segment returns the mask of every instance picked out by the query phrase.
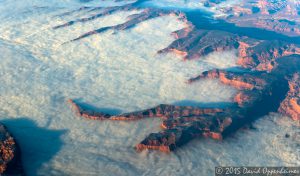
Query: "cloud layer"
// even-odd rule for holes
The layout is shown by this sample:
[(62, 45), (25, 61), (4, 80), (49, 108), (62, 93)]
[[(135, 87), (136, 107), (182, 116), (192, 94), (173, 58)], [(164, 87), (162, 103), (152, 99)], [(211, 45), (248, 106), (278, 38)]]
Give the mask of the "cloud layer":
[[(246, 130), (231, 138), (220, 142), (201, 139), (193, 142), (169, 155), (153, 152), (136, 153), (133, 146), (151, 132), (159, 131), (160, 119), (150, 119), (132, 122), (89, 121), (75, 116), (66, 103), (67, 98), (74, 98), (111, 111), (127, 112), (151, 107), (161, 103), (168, 103), (196, 105), (219, 104), (229, 103), (236, 90), (212, 80), (205, 80), (189, 85), (185, 83), (187, 79), (212, 68), (228, 68), (235, 67), (236, 51), (230, 51), (222, 53), (213, 53), (206, 57), (191, 61), (185, 61), (172, 53), (160, 55), (156, 52), (168, 46), (174, 39), (170, 34), (185, 26), (173, 16), (160, 17), (144, 22), (129, 30), (116, 32), (110, 31), (74, 42), (63, 44), (85, 32), (94, 29), (124, 22), (126, 17), (139, 11), (120, 12), (85, 23), (79, 23), (70, 27), (53, 30), (53, 26), (58, 25), (75, 18), (93, 14), (93, 12), (80, 11), (64, 16), (57, 15), (78, 8), (83, 4), (77, 1), (66, 1), (61, 4), (46, 2), (48, 6), (38, 11), (15, 11), (19, 14), (8, 19), (6, 13), (1, 13), (0, 24), (0, 79), (1, 83), (0, 90), (0, 116), (2, 120), (25, 118), (31, 119), (40, 128), (53, 131), (64, 130), (61, 134), (49, 135), (43, 131), (35, 131), (33, 126), (25, 123), (14, 123), (10, 121), (5, 122), (23, 148), (23, 160), (27, 175), (100, 175), (164, 175), (208, 175), (214, 172), (214, 166), (225, 165), (263, 165), (267, 162), (271, 165), (299, 165), (299, 156), (295, 155), (295, 141), (283, 137), (287, 132), (299, 140), (296, 131), (299, 127), (291, 128), (292, 122), (288, 119), (282, 119), (275, 113), (255, 124), (258, 130)], [(34, 4), (24, 4), (18, 1), (16, 6), (22, 9), (32, 9)], [(11, 1), (0, 1), (0, 4), (12, 8)], [(61, 148), (51, 156), (46, 152)], [(28, 150), (37, 146), (41, 146), (39, 150)]]

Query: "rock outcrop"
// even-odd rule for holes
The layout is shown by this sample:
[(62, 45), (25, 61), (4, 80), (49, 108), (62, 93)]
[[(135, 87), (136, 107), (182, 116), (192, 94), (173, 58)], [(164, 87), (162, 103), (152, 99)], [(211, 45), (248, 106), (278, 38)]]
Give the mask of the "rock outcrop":
[[(69, 102), (78, 115), (82, 116), (82, 117), (94, 120), (137, 120), (143, 118), (159, 117), (163, 119), (163, 123), (161, 125), (163, 131), (159, 133), (151, 134), (147, 137), (140, 143), (136, 145), (136, 149), (139, 151), (146, 149), (154, 149), (159, 150), (165, 152), (169, 152), (173, 150), (177, 147), (182, 145), (197, 136), (211, 137), (217, 139), (221, 139), (222, 137), (221, 132), (231, 123), (231, 119), (221, 114), (227, 110), (216, 108), (201, 108), (186, 106), (178, 106), (163, 104), (156, 107), (136, 112), (122, 114), (114, 116), (108, 114), (104, 114), (100, 112), (96, 112), (89, 109), (84, 109), (77, 103), (70, 99)], [(220, 112), (220, 116), (216, 117), (214, 116)]]
[[(82, 107), (79, 103), (69, 100), (73, 108), (79, 116), (95, 120), (134, 120), (152, 117), (159, 117), (163, 119), (161, 126), (163, 131), (157, 133), (153, 133), (149, 135), (135, 147), (138, 151), (149, 149), (159, 150), (165, 152), (169, 152), (185, 144), (196, 137), (208, 137), (219, 140), (237, 130), (247, 124), (271, 112), (275, 112), (279, 109), (286, 114), (290, 115), (293, 119), (298, 119), (299, 113), (299, 78), (298, 71), (300, 71), (300, 57), (296, 55), (289, 57), (281, 58), (281, 62), (276, 63), (276, 66), (270, 73), (258, 71), (240, 72), (233, 72), (221, 70), (213, 70), (205, 72), (194, 78), (190, 79), (190, 84), (200, 79), (218, 79), (224, 84), (232, 86), (238, 89), (239, 93), (234, 98), (235, 106), (223, 109), (217, 108), (205, 108), (185, 106), (178, 106), (163, 104), (153, 108), (135, 112), (122, 114), (114, 116)], [(294, 75), (292, 80), (286, 79), (286, 75)], [(295, 67), (290, 67), (291, 63)]]
[(263, 86), (267, 83), (262, 79), (260, 78), (247, 73), (239, 73), (229, 72), (222, 70), (213, 70), (209, 71), (206, 71), (204, 72), (200, 75), (194, 78), (189, 79), (189, 83), (199, 80), (199, 79), (208, 78), (212, 79), (215, 78), (219, 79), (223, 84), (226, 84), (234, 87), (240, 90), (246, 89), (251, 90), (255, 88), (258, 89), (262, 89), (262, 85)]
[(280, 112), (287, 115), (291, 117), (295, 120), (300, 120), (300, 72), (294, 74), (292, 79), (289, 82), (289, 91), (285, 99), (281, 104), (279, 111)]
[(251, 38), (245, 36), (241, 37), (237, 35), (228, 32), (212, 30), (211, 31), (198, 29), (192, 26), (192, 27), (183, 29), (174, 33), (177, 39), (166, 48), (159, 51), (157, 53), (173, 52), (184, 57), (184, 59), (198, 59), (209, 54), (213, 52), (223, 51), (236, 49), (238, 52), (238, 59), (237, 64), (244, 68), (254, 69), (260, 71), (270, 71), (274, 68), (276, 63), (276, 59), (286, 56), (296, 54), (300, 54), (300, 46), (294, 43), (277, 40), (259, 40)]
[(20, 151), (14, 139), (3, 124), (0, 124), (0, 135), (1, 139), (0, 144), (0, 174), (6, 176), (4, 175), (11, 176), (9, 175), (19, 176), (23, 175), (23, 172), (21, 164)]
[(277, 40), (273, 41), (274, 40), (268, 41), (257, 41), (257, 42), (253, 44), (253, 38), (250, 44), (246, 42), (250, 40), (248, 39), (247, 39), (241, 42), (240, 41), (239, 54), (239, 58), (237, 62), (240, 65), (245, 68), (249, 68), (262, 71), (269, 71), (269, 72), (273, 69), (276, 64), (276, 59), (280, 58), (284, 56), (287, 56), (295, 54), (300, 54), (300, 48), (298, 45)]
[(164, 119), (168, 119), (170, 118), (183, 116), (200, 115), (214, 113), (222, 112), (224, 110), (217, 108), (207, 108), (203, 109), (201, 108), (170, 105), (166, 104), (162, 104), (152, 108), (141, 111), (134, 112), (130, 113), (126, 113), (118, 115), (112, 115), (99, 112), (88, 109), (82, 106), (78, 103), (71, 99), (68, 100), (77, 115), (84, 117), (88, 119), (97, 120), (136, 120), (144, 118), (155, 117), (160, 117)]
[(172, 43), (166, 48), (159, 51), (157, 53), (174, 52), (184, 56), (185, 59), (196, 59), (202, 56), (204, 56), (215, 51), (222, 51), (236, 49), (239, 45), (238, 40), (236, 35), (227, 32), (221, 31), (211, 31), (207, 30), (197, 29), (192, 26), (188, 29), (184, 29), (176, 32), (182, 35), (177, 35), (178, 39)]
[(298, 1), (276, 0), (256, 0), (252, 1), (246, 0), (242, 0), (241, 3), (235, 4), (230, 7), (226, 7), (224, 10), (226, 14), (231, 14), (224, 18), (226, 21), (234, 23), (237, 25), (247, 27), (253, 27), (260, 28), (291, 36), (299, 36), (300, 32), (299, 28), (300, 26), (299, 19), (298, 14), (299, 16), (300, 4)]

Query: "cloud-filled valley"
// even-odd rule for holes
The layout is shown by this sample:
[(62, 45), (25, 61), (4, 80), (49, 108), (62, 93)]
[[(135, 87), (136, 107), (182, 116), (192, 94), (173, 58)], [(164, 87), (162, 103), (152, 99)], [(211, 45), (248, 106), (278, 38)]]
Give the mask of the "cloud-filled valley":
[[(0, 10), (0, 82), (0, 118), (20, 143), (25, 172), (29, 175), (157, 175), (209, 175), (215, 171), (213, 166), (226, 165), (263, 165), (267, 162), (271, 165), (281, 165), (294, 166), (300, 164), (300, 156), (296, 146), (300, 139), (299, 133), (300, 127), (290, 119), (276, 113), (272, 113), (254, 123), (254, 129), (241, 129), (239, 133), (229, 137), (221, 142), (208, 139), (197, 139), (171, 154), (164, 154), (154, 151), (136, 152), (133, 147), (149, 133), (159, 131), (160, 119), (147, 119), (129, 122), (91, 121), (75, 116), (66, 101), (70, 98), (102, 108), (103, 111), (113, 113), (128, 112), (149, 108), (161, 103), (198, 106), (230, 106), (236, 89), (213, 80), (202, 80), (193, 84), (187, 84), (187, 80), (205, 71), (215, 68), (228, 69), (237, 67), (236, 63), (238, 58), (236, 50), (214, 52), (200, 59), (190, 60), (183, 60), (181, 56), (170, 53), (158, 54), (157, 51), (165, 48), (176, 39), (170, 34), (185, 27), (185, 23), (176, 16), (167, 15), (142, 22), (131, 29), (117, 31), (111, 30), (72, 42), (67, 42), (85, 33), (100, 28), (124, 23), (130, 15), (142, 13), (139, 9), (117, 12), (93, 20), (54, 30), (53, 27), (75, 19), (94, 15), (97, 11), (84, 10), (62, 15), (84, 5), (93, 6), (100, 5), (96, 0), (85, 3), (78, 1), (32, 1), (28, 2), (20, 1), (0, 0), (0, 4), (5, 4)], [(133, 1), (100, 1), (105, 6), (122, 5)], [(14, 9), (13, 3), (16, 8), (10, 16), (6, 9)], [(160, 3), (154, 0), (151, 5), (160, 6)], [(188, 9), (196, 2), (192, 1), (187, 5)], [(284, 138), (288, 132), (293, 138)], [(174, 3), (168, 0), (161, 3)], [(259, 156), (253, 159), (253, 155)]]

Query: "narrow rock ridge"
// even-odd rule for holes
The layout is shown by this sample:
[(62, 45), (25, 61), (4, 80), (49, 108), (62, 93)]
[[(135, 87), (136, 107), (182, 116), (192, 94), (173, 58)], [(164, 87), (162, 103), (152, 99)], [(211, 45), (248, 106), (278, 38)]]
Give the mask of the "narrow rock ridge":
[(119, 6), (115, 7), (106, 7), (108, 8), (97, 7), (93, 8), (89, 7), (83, 7), (79, 9), (72, 11), (64, 13), (58, 16), (64, 16), (69, 15), (75, 12), (78, 12), (83, 10), (90, 9), (89, 11), (103, 10), (98, 13), (90, 16), (91, 17), (86, 17), (73, 20), (70, 21), (60, 25), (54, 26), (53, 29), (57, 29), (73, 25), (77, 23), (83, 23), (100, 18), (104, 16), (110, 15), (118, 11), (127, 10), (134, 10), (133, 7), (129, 6), (124, 6), (118, 7)]
[(234, 87), (241, 90), (246, 89), (251, 90), (255, 88), (258, 89), (262, 89), (265, 84), (266, 84), (265, 80), (262, 79), (252, 75), (253, 74), (247, 73), (241, 73), (235, 72), (237, 73), (220, 70), (219, 70), (215, 69), (217, 70), (206, 71), (204, 72), (200, 75), (194, 78), (189, 79), (189, 83), (191, 83), (200, 79), (207, 78), (216, 78), (220, 80), (223, 84), (226, 84)]
[[(137, 151), (149, 149), (159, 150), (165, 152), (169, 152), (187, 143), (191, 140), (198, 137), (208, 137), (219, 140), (234, 132), (240, 128), (271, 112), (275, 112), (279, 109), (289, 115), (291, 109), (298, 111), (299, 105), (294, 100), (300, 96), (294, 94), (296, 89), (299, 94), (299, 80), (300, 60), (298, 54), (290, 57), (284, 58), (286, 65), (279, 63), (270, 73), (257, 71), (245, 72), (234, 72), (222, 70), (215, 70), (207, 71), (194, 78), (191, 78), (189, 82), (192, 83), (200, 79), (218, 79), (224, 84), (237, 88), (239, 92), (233, 99), (236, 105), (225, 109), (213, 108), (204, 108), (185, 106), (178, 106), (162, 104), (156, 107), (140, 111), (113, 116), (81, 107), (79, 103), (69, 100), (69, 102), (78, 115), (89, 119), (98, 120), (135, 120), (143, 118), (155, 117), (159, 117), (163, 119), (161, 126), (163, 131), (156, 133), (152, 133), (135, 146)], [(286, 79), (286, 75), (294, 75), (292, 80)], [(290, 63), (297, 66), (288, 69)], [(288, 104), (288, 108), (285, 107), (285, 101), (293, 103)], [(296, 88), (294, 82), (298, 82)], [(290, 89), (288, 85), (289, 80)]]
[(164, 118), (162, 119), (176, 118), (182, 116), (200, 115), (205, 114), (211, 114), (220, 112), (224, 111), (223, 109), (215, 108), (201, 108), (186, 106), (179, 106), (164, 104), (162, 104), (152, 108), (140, 111), (139, 111), (117, 115), (112, 115), (94, 111), (89, 109), (85, 109), (84, 107), (80, 106), (80, 104), (71, 99), (68, 100), (76, 114), (85, 118), (95, 120), (136, 120), (144, 118), (157, 117)]
[(138, 14), (136, 14), (129, 16), (128, 21), (124, 22), (124, 23), (112, 26), (104, 27), (91, 31), (88, 32), (70, 41), (74, 41), (82, 39), (88, 37), (92, 35), (101, 33), (105, 32), (109, 30), (113, 30), (117, 31), (130, 29), (131, 28), (144, 21), (155, 18), (160, 16), (169, 15), (173, 15), (172, 13), (161, 11), (163, 10), (159, 10), (151, 9), (153, 10), (147, 9), (142, 12)]
[[(79, 9), (76, 11), (80, 11), (88, 9), (89, 12), (94, 11), (100, 11), (99, 13), (89, 16), (91, 17), (86, 17), (73, 20), (70, 21), (60, 25), (54, 26), (53, 29), (58, 29), (66, 27), (73, 25), (77, 23), (83, 23), (87, 22), (109, 15), (122, 11), (127, 11), (142, 10), (142, 12), (140, 13), (134, 14), (129, 16), (126, 22), (116, 25), (103, 27), (98, 29), (95, 29), (91, 31), (87, 31), (87, 32), (81, 35), (76, 38), (71, 40), (72, 41), (70, 42), (79, 40), (93, 35), (102, 33), (111, 30), (117, 31), (130, 29), (131, 28), (142, 22), (158, 17), (168, 15), (173, 16), (177, 16), (179, 20), (184, 20), (184, 16), (181, 12), (173, 10), (172, 11), (160, 9), (150, 8), (141, 8), (136, 5), (140, 3), (144, 0), (141, 0), (134, 3), (122, 6), (109, 7), (105, 8), (101, 7), (93, 7), (95, 8), (87, 7), (83, 7)], [(74, 13), (74, 11), (69, 11), (58, 16), (62, 16), (67, 15)]]
[[(156, 133), (151, 134), (143, 140), (143, 141), (136, 145), (136, 150), (139, 151), (146, 149), (154, 149), (159, 150), (165, 152), (169, 152), (175, 149), (176, 147), (184, 144), (193, 138), (197, 136), (211, 137), (217, 139), (221, 139), (222, 137), (221, 132), (231, 123), (231, 119), (223, 114), (228, 114), (226, 109), (212, 108), (200, 108), (188, 106), (178, 106), (163, 104), (157, 106), (153, 108), (135, 112), (122, 114), (114, 116), (108, 114), (104, 114), (100, 112), (96, 112), (88, 109), (84, 109), (77, 103), (72, 100), (67, 100), (71, 104), (77, 115), (90, 119), (95, 120), (136, 120), (144, 118), (159, 117), (163, 119), (161, 126), (163, 131)], [(217, 114), (221, 114), (217, 117), (215, 115)]]

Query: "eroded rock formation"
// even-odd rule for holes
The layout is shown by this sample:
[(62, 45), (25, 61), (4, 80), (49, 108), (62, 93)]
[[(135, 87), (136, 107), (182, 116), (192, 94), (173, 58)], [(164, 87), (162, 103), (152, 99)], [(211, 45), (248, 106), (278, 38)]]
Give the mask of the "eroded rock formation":
[(278, 40), (258, 40), (244, 36), (243, 37), (230, 33), (222, 31), (210, 30), (200, 30), (193, 27), (186, 29), (187, 28), (175, 32), (177, 39), (166, 48), (159, 51), (158, 53), (173, 52), (177, 54), (181, 55), (186, 59), (197, 59), (207, 55), (213, 52), (220, 51), (230, 50), (234, 49), (238, 50), (238, 59), (237, 64), (245, 68), (253, 69), (261, 71), (271, 71), (276, 64), (275, 60), (281, 57), (296, 54), (300, 54), (300, 46), (296, 44), (290, 42), (286, 42)]
[[(233, 99), (234, 105), (223, 109), (217, 108), (205, 108), (185, 106), (177, 106), (164, 104), (145, 110), (117, 115), (111, 115), (90, 109), (73, 100), (68, 100), (78, 115), (93, 120), (135, 120), (143, 118), (160, 117), (163, 121), (161, 125), (163, 131), (149, 135), (136, 146), (136, 150), (152, 149), (169, 152), (197, 137), (210, 137), (214, 139), (220, 139), (270, 112), (280, 112), (290, 116), (295, 120), (299, 120), (299, 93), (300, 49), (298, 38), (292, 38), (272, 32), (248, 28), (240, 28), (234, 25), (225, 23), (229, 21), (239, 25), (244, 20), (262, 20), (266, 21), (282, 12), (282, 18), (275, 20), (281, 24), (290, 22), (284, 20), (288, 13), (294, 14), (295, 7), (290, 2), (282, 1), (281, 5), (269, 0), (257, 0), (253, 4), (245, 0), (240, 4), (223, 10), (230, 15), (226, 17), (224, 22), (220, 20), (210, 24), (210, 20), (193, 12), (182, 13), (171, 10), (153, 9), (147, 9), (138, 14), (133, 15), (123, 24), (101, 28), (84, 34), (73, 40), (73, 41), (112, 29), (117, 30), (126, 30), (143, 21), (164, 15), (177, 15), (179, 19), (186, 23), (186, 27), (173, 33), (176, 40), (158, 53), (173, 52), (181, 55), (186, 59), (196, 59), (216, 51), (238, 50), (238, 59), (237, 64), (246, 69), (238, 72), (226, 70), (213, 70), (207, 71), (189, 80), (190, 84), (200, 79), (218, 79), (222, 83), (234, 87), (239, 90)], [(84, 22), (120, 10), (141, 9), (136, 5), (143, 0), (125, 6), (109, 8), (99, 14), (89, 18), (72, 21), (54, 28), (56, 29), (79, 22)], [(206, 0), (206, 6), (214, 6), (227, 1), (223, 0), (218, 1)], [(271, 27), (275, 32), (288, 31)], [(197, 17), (204, 19), (202, 23)], [(251, 27), (256, 25), (249, 23)], [(294, 25), (292, 21), (290, 25)]]
[(239, 26), (254, 27), (265, 29), (279, 33), (292, 36), (299, 36), (300, 32), (299, 27), (300, 27), (299, 18), (300, 5), (299, 1), (279, 0), (281, 1), (275, 0), (256, 0), (252, 1), (246, 0), (242, 0), (241, 2), (233, 5), (229, 7), (226, 7), (222, 10), (229, 15), (223, 18), (227, 21), (234, 23)]
[(233, 34), (226, 32), (222, 31), (206, 30), (197, 29), (192, 26), (188, 29), (183, 29), (175, 33), (178, 39), (173, 42), (166, 48), (159, 51), (158, 53), (173, 52), (184, 56), (185, 59), (195, 59), (209, 54), (215, 51), (220, 51), (236, 49), (239, 45), (237, 36)]
[(243, 41), (243, 45), (240, 46), (239, 51), (239, 55), (238, 64), (246, 68), (253, 68), (257, 70), (261, 70), (270, 71), (272, 70), (276, 63), (276, 59), (281, 58), (279, 57), (287, 56), (295, 54), (300, 54), (300, 48), (298, 45), (277, 40), (265, 41), (257, 41), (257, 42), (253, 44), (254, 43), (247, 44), (248, 39)]
[[(226, 15), (221, 17), (221, 19), (217, 18), (215, 23), (211, 23), (212, 20), (200, 12), (183, 12), (173, 9), (145, 8), (141, 5), (146, 0), (138, 0), (136, 2), (122, 6), (110, 7), (82, 7), (76, 11), (96, 12), (90, 16), (72, 20), (63, 24), (53, 27), (53, 29), (57, 29), (80, 23), (85, 23), (101, 17), (122, 11), (128, 11), (137, 10), (137, 13), (129, 16), (127, 21), (121, 24), (99, 28), (82, 34), (70, 41), (75, 41), (111, 30), (117, 31), (129, 29), (144, 21), (166, 15), (175, 15), (186, 24), (186, 28), (173, 32), (176, 40), (167, 47), (157, 52), (160, 53), (173, 52), (182, 56), (186, 59), (196, 59), (216, 51), (220, 51), (237, 49), (239, 54), (238, 64), (245, 68), (270, 71), (274, 66), (274, 60), (280, 57), (300, 53), (300, 38), (290, 38), (286, 36), (262, 30), (257, 30), (250, 28), (237, 27), (230, 22), (238, 25), (265, 29), (272, 31), (280, 32), (286, 35), (297, 32), (300, 28), (297, 22), (298, 16), (298, 10), (300, 14), (300, 4), (297, 2), (287, 1), (257, 0), (251, 2), (244, 0), (240, 3), (234, 3), (227, 7), (220, 7)], [(200, 2), (216, 8), (219, 4), (226, 3), (226, 0), (200, 0)], [(236, 9), (247, 9), (251, 11), (242, 15), (237, 13)], [(63, 13), (62, 15), (67, 15), (72, 12)], [(270, 23), (277, 23), (272, 25)], [(242, 23), (249, 24), (244, 25)]]
[(295, 120), (300, 120), (300, 71), (299, 73), (295, 73), (289, 82), (289, 91), (285, 99), (281, 104), (279, 111), (282, 113), (292, 117)]
[[(218, 139), (222, 138), (221, 132), (231, 123), (231, 118), (227, 117), (221, 114), (227, 111), (223, 109), (213, 108), (201, 108), (186, 106), (178, 106), (163, 104), (159, 105), (156, 107), (140, 111), (129, 113), (121, 114), (115, 116), (82, 108), (79, 104), (75, 103), (73, 100), (69, 100), (73, 108), (77, 114), (83, 117), (94, 120), (137, 120), (142, 118), (159, 117), (163, 119), (161, 127), (165, 130), (161, 132), (156, 134), (151, 134), (145, 139), (141, 143), (137, 144), (136, 149), (139, 151), (145, 149), (154, 149), (166, 152), (173, 150), (178, 146), (182, 145), (196, 136), (201, 136), (210, 137)], [(220, 113), (220, 115), (218, 118), (214, 116)]]
[(14, 139), (3, 124), (0, 124), (0, 138), (1, 136), (0, 145), (0, 174), (3, 175), (8, 175), (8, 176), (12, 175), (16, 176), (23, 175), (20, 158), (20, 152), (15, 140)]
[[(98, 120), (133, 120), (152, 117), (159, 117), (163, 119), (161, 126), (164, 130), (158, 133), (153, 133), (148, 136), (136, 146), (136, 150), (152, 149), (169, 152), (197, 137), (210, 137), (214, 139), (220, 139), (247, 124), (271, 112), (276, 112), (280, 107), (280, 111), (292, 116), (295, 120), (299, 118), (299, 80), (300, 60), (298, 55), (286, 58), (282, 58), (287, 63), (297, 65), (293, 68), (287, 68), (288, 64), (284, 65), (279, 63), (270, 73), (257, 71), (245, 72), (233, 72), (221, 70), (213, 70), (205, 72), (194, 78), (190, 79), (190, 84), (200, 79), (218, 79), (224, 84), (232, 86), (236, 88), (240, 91), (234, 98), (236, 106), (225, 109), (213, 108), (203, 108), (186, 106), (162, 105), (142, 111), (122, 114), (114, 116), (94, 111), (89, 109), (85, 109), (72, 100), (69, 100), (78, 115), (89, 119)], [(286, 79), (285, 75), (294, 75), (292, 80)]]

